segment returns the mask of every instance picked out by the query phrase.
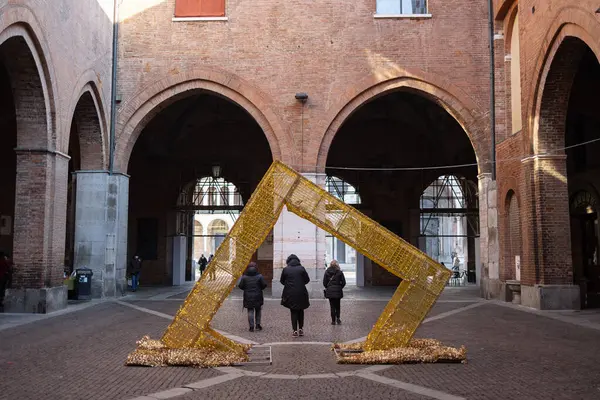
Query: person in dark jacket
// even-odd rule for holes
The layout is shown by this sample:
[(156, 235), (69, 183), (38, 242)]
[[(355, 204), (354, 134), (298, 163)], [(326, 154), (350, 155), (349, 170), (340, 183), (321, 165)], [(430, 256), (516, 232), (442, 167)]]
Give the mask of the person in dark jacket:
[(250, 332), (254, 332), (255, 328), (259, 331), (262, 331), (261, 320), (261, 309), (264, 303), (263, 291), (267, 286), (262, 275), (258, 273), (257, 264), (252, 261), (248, 266), (238, 286), (244, 292), (243, 299), (243, 307), (248, 309), (248, 314), (249, 328)]
[(332, 325), (341, 324), (340, 314), (341, 298), (343, 298), (343, 289), (346, 284), (345, 276), (341, 270), (339, 264), (336, 260), (332, 260), (323, 277), (323, 284), (325, 288), (325, 297), (329, 300), (330, 306)]
[(202, 254), (198, 262), (199, 266), (200, 274), (202, 276), (205, 270), (208, 263), (208, 262), (204, 254)]
[(136, 292), (139, 282), (139, 277), (141, 270), (142, 264), (142, 260), (140, 256), (136, 255), (135, 255), (130, 262), (128, 266), (129, 273), (131, 277), (132, 282), (131, 287), (132, 287), (132, 291)]
[(293, 332), (292, 337), (304, 336), (303, 328), (304, 324), (304, 310), (310, 307), (308, 291), (306, 285), (311, 281), (305, 269), (301, 264), (299, 259), (296, 255), (292, 254), (286, 260), (287, 265), (283, 270), (281, 275), (280, 282), (284, 287), (282, 294), (281, 304), (286, 308), (290, 309)]
[(8, 286), (11, 270), (11, 266), (8, 258), (4, 252), (0, 252), (0, 309), (3, 308), (3, 303), (5, 295), (5, 291)]

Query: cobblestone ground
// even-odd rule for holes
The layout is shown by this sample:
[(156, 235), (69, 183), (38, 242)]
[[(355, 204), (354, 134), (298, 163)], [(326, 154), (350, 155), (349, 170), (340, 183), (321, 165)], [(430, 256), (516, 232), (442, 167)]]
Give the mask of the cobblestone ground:
[(358, 294), (342, 301), (342, 326), (329, 325), (328, 302), (315, 298), (306, 314), (306, 337), (292, 339), (288, 312), (275, 300), (265, 301), (263, 332), (250, 333), (239, 296), (235, 295), (226, 301), (214, 319), (214, 328), (260, 343), (272, 343), (273, 364), (218, 369), (124, 367), (124, 362), (128, 353), (135, 348), (135, 341), (146, 334), (159, 338), (182, 301), (167, 295), (159, 299), (149, 293), (124, 299), (123, 303), (105, 302), (88, 308), (3, 330), (4, 315), (0, 319), (0, 399), (126, 399), (153, 400), (160, 398), (191, 399), (412, 399), (600, 399), (600, 326), (584, 327), (479, 300), (468, 290), (449, 290), (444, 293), (417, 333), (417, 337), (432, 337), (454, 346), (466, 345), (470, 359), (467, 364), (443, 364), (387, 366), (338, 365), (327, 343), (357, 339), (366, 335), (384, 307), (387, 293), (379, 298), (371, 294), (362, 300)]

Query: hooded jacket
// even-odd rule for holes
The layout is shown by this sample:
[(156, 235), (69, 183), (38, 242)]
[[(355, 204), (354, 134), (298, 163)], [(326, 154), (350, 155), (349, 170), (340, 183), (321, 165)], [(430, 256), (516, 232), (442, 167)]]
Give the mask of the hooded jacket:
[(243, 299), (243, 307), (248, 309), (259, 308), (264, 304), (264, 300), (263, 291), (267, 286), (262, 275), (258, 273), (257, 267), (251, 265), (247, 269), (240, 281), (238, 287), (244, 292)]
[(283, 270), (281, 275), (280, 282), (284, 287), (282, 294), (281, 305), (292, 310), (302, 310), (307, 309), (310, 305), (308, 292), (306, 286), (311, 281), (305, 269), (300, 263), (300, 261), (296, 255), (292, 254), (288, 258), (286, 262), (287, 266)]

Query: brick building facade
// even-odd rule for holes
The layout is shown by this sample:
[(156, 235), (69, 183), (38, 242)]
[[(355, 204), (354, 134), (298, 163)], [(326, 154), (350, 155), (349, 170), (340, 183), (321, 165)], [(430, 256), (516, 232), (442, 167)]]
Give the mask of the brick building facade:
[[(420, 194), (440, 176), (454, 175), (479, 188), (479, 227), (470, 234), (469, 269), (476, 270), (484, 297), (509, 297), (506, 280), (517, 278), (513, 261), (519, 255), (522, 302), (538, 308), (579, 308), (580, 290), (575, 281), (570, 239), (564, 230), (570, 223), (566, 157), (546, 151), (565, 147), (565, 122), (569, 108), (568, 96), (580, 65), (568, 61), (577, 58), (593, 65), (588, 52), (598, 55), (600, 22), (591, 1), (495, 1), (497, 180), (492, 180), (490, 109), (490, 64), (487, 2), (433, 0), (390, 4), (373, 0), (346, 2), (324, 0), (305, 5), (273, 0), (243, 1), (122, 0), (119, 7), (114, 142), (111, 137), (112, 0), (61, 0), (48, 7), (48, 1), (0, 1), (0, 118), (10, 134), (2, 140), (2, 186), (10, 196), (2, 196), (2, 213), (11, 226), (0, 242), (14, 256), (15, 278), (6, 306), (17, 311), (46, 312), (65, 306), (62, 266), (93, 268), (93, 296), (116, 296), (124, 291), (127, 259), (137, 252), (147, 252), (142, 283), (172, 284), (175, 269), (191, 267), (174, 262), (189, 246), (177, 201), (183, 189), (220, 166), (224, 178), (236, 185), (245, 201), (272, 160), (278, 158), (322, 185), (325, 174), (339, 176), (361, 191), (361, 210), (417, 246), (419, 242)], [(278, 293), (277, 278), (288, 253), (298, 253), (318, 289), (324, 259), (325, 233), (285, 210), (274, 230), (269, 249), (257, 252), (259, 264), (273, 275), (273, 293)], [(366, 285), (390, 285), (398, 282), (379, 267), (363, 259), (361, 269)], [(589, 85), (579, 84), (582, 99), (589, 95)], [(587, 166), (577, 165), (578, 176), (586, 176)], [(297, 92), (309, 95), (305, 102), (296, 99)]]

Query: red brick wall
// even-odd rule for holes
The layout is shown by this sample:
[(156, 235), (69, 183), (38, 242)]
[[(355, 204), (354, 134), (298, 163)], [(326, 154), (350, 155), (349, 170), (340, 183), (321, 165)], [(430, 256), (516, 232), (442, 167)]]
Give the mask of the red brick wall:
[[(30, 0), (3, 2), (0, 8), (0, 28), (3, 38), (11, 38), (0, 46), (0, 51), (4, 56), (3, 60), (10, 76), (17, 126), (2, 125), (8, 141), (2, 141), (2, 147), (9, 146), (11, 151), (16, 147), (7, 142), (16, 140), (17, 147), (30, 150), (20, 150), (17, 157), (12, 156), (13, 166), (9, 168), (17, 173), (16, 183), (0, 183), (0, 192), (15, 199), (15, 209), (1, 211), (14, 217), (14, 235), (7, 239), (14, 243), (15, 286), (34, 288), (58, 286), (62, 283), (65, 238), (68, 159), (59, 153), (68, 153), (68, 143), (75, 106), (85, 85), (89, 84), (97, 88), (96, 110), (100, 112), (95, 118), (103, 123), (102, 131), (107, 135), (107, 120), (110, 91), (112, 24), (106, 13), (111, 2), (107, 0), (91, 0), (41, 2)], [(86, 140), (93, 146), (107, 146), (97, 131), (95, 138)], [(11, 249), (6, 241), (3, 237), (2, 246)], [(96, 163), (95, 168), (104, 168)], [(14, 173), (9, 179), (15, 179)]]
[[(120, 115), (140, 106), (133, 99), (156, 82), (167, 77), (173, 81), (202, 67), (204, 75), (195, 78), (212, 78), (210, 70), (229, 73), (233, 82), (240, 81), (261, 95), (262, 111), (269, 109), (276, 115), (284, 133), (294, 138), (287, 144), (280, 139), (282, 157), (289, 162), (304, 147), (304, 164), (315, 165), (320, 143), (338, 103), (359, 87), (358, 83), (370, 78), (374, 82), (409, 72), (438, 79), (437, 83), (445, 90), (452, 86), (454, 91), (473, 102), (476, 111), (486, 110), (489, 103), (489, 77), (487, 41), (487, 9), (484, 2), (431, 0), (429, 6), (433, 19), (374, 19), (375, 0), (361, 0), (349, 3), (330, 0), (315, 2), (305, 8), (294, 3), (271, 0), (253, 1), (227, 0), (226, 7), (227, 22), (173, 22), (174, 0), (169, 0), (128, 16), (120, 28), (119, 89), (123, 99)], [(301, 90), (309, 93), (309, 100), (304, 110), (304, 144), (300, 143), (300, 108), (293, 95)], [(485, 131), (471, 132), (475, 141), (484, 140)]]
[[(599, 4), (591, 0), (554, 0), (542, 2), (531, 0), (522, 0), (518, 2), (519, 9), (523, 132), (504, 140), (497, 148), (498, 168), (498, 192), (501, 239), (501, 257), (508, 255), (506, 194), (513, 189), (519, 199), (523, 242), (522, 247), (522, 266), (521, 279), (524, 284), (531, 285), (536, 283), (555, 284), (572, 284), (572, 274), (569, 232), (569, 218), (566, 162), (562, 157), (546, 158), (521, 162), (525, 157), (564, 147), (565, 122), (570, 89), (574, 76), (574, 68), (581, 53), (580, 45), (569, 38), (556, 58), (567, 62), (557, 62), (548, 67), (553, 60), (552, 39), (558, 34), (561, 26), (568, 24), (565, 31), (586, 41), (591, 47), (596, 46), (600, 37), (600, 21), (595, 13)], [(497, 13), (496, 32), (500, 32), (508, 27), (509, 12), (516, 2), (509, 0), (495, 0), (495, 8)], [(511, 85), (508, 81), (496, 92), (506, 99), (506, 120), (510, 121), (509, 97)], [(557, 37), (557, 44), (564, 40), (564, 34)], [(501, 258), (501, 263), (507, 266), (509, 261)], [(510, 71), (504, 70), (504, 77), (510, 76)], [(497, 58), (504, 57), (502, 53), (497, 52)], [(548, 53), (552, 54), (545, 64)], [(504, 276), (509, 277), (509, 272), (505, 271)], [(535, 122), (539, 122), (539, 132), (537, 128)]]

